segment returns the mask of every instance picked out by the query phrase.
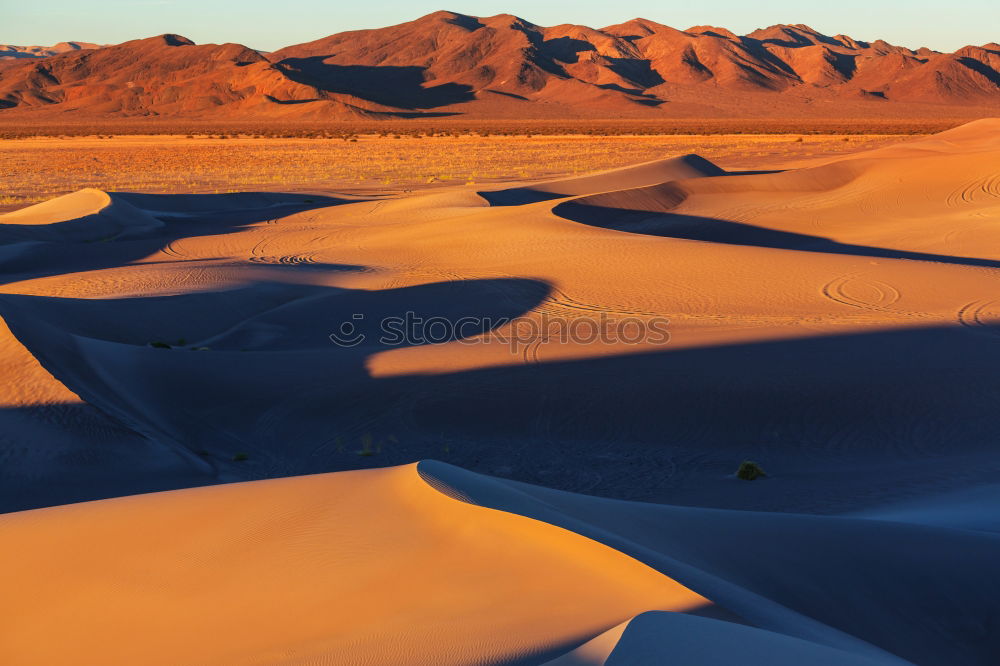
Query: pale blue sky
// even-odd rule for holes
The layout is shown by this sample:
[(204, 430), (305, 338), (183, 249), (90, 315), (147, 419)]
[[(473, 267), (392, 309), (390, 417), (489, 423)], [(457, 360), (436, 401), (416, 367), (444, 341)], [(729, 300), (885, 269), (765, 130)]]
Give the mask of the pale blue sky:
[(658, 0), (547, 0), (463, 1), (341, 0), (75, 0), (0, 0), (0, 43), (48, 45), (67, 40), (113, 43), (169, 32), (181, 34), (199, 43), (239, 42), (258, 49), (270, 50), (351, 29), (378, 27), (408, 21), (441, 8), (481, 17), (510, 12), (539, 25), (576, 23), (598, 28), (640, 16), (681, 29), (702, 23), (726, 27), (740, 34), (776, 23), (805, 23), (827, 34), (845, 33), (862, 40), (886, 39), (891, 42), (915, 48), (921, 46), (950, 51), (965, 45), (1000, 41), (1000, 0), (834, 0), (827, 2), (783, 0), (712, 0), (673, 2)]

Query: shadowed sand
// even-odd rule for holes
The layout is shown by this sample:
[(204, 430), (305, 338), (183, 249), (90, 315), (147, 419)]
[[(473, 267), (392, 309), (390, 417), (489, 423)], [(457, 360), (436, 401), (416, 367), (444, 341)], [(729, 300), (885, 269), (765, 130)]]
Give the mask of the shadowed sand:
[[(3, 630), (7, 663), (70, 663), (81, 653), (100, 663), (357, 663), (539, 663), (526, 657), (561, 650), (648, 607), (680, 611), (706, 605), (703, 598), (626, 555), (568, 531), (510, 514), (454, 501), (428, 486), (412, 467), (266, 481), (135, 497), (14, 514), (0, 518), (0, 533), (20, 543), (19, 553), (4, 565), (21, 572), (7, 587), (9, 600), (19, 599), (18, 617)], [(59, 565), (60, 553), (74, 553), (72, 565)], [(59, 626), (60, 641), (46, 639)]]
[[(982, 120), (926, 139), (777, 172), (728, 173), (698, 156), (678, 157), (559, 181), (518, 183), (488, 192), (456, 187), (389, 197), (345, 194), (144, 195), (86, 190), (0, 217), (0, 457), (0, 532), (7, 544), (8, 597), (19, 613), (0, 633), (9, 663), (661, 664), (990, 664), (999, 652), (996, 413), (1000, 342), (1000, 120)], [(561, 339), (538, 328), (551, 322), (627, 322), (644, 333), (638, 340)], [(384, 321), (407, 314), (438, 324), (439, 336), (385, 337)], [(732, 476), (747, 457), (759, 461), (769, 476), (750, 484)]]
[[(273, 480), (153, 494), (9, 514), (0, 519), (0, 535), (19, 548), (6, 551), (4, 569), (19, 571), (5, 588), (19, 615), (3, 630), (10, 663), (69, 663), (82, 653), (103, 663), (288, 663), (454, 664), (631, 663), (650, 664), (673, 658), (715, 663), (905, 664), (886, 650), (921, 663), (986, 663), (998, 648), (997, 636), (980, 628), (1000, 590), (994, 572), (1000, 544), (995, 534), (866, 519), (707, 510), (605, 500), (476, 475), (439, 462), (393, 468)], [(723, 619), (680, 617), (677, 613), (701, 614), (716, 604)], [(61, 641), (45, 640), (57, 630)]]

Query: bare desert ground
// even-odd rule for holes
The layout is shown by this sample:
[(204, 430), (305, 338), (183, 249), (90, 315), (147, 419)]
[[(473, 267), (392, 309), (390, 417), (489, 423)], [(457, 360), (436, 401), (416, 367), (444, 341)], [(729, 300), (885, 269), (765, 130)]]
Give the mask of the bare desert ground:
[(0, 140), (0, 170), (6, 175), (0, 199), (0, 213), (84, 188), (155, 193), (193, 192), (212, 193), (240, 190), (322, 190), (330, 187), (397, 192), (446, 185), (482, 184), (573, 175), (606, 168), (610, 164), (628, 164), (654, 160), (665, 154), (697, 153), (729, 168), (746, 168), (796, 159), (856, 152), (910, 139), (909, 126), (899, 126), (894, 133), (870, 134), (859, 128), (856, 133), (817, 134), (599, 135), (480, 135), (481, 129), (457, 128), (448, 132), (375, 135), (362, 129), (329, 138), (265, 137), (219, 130), (213, 133), (169, 135), (30, 136)]
[[(0, 538), (6, 620), (0, 628), (0, 661), (6, 664), (479, 664), (552, 666), (686, 664), (987, 666), (1000, 656), (1000, 420), (1000, 119), (983, 119), (931, 136), (843, 136), (463, 137), (323, 139), (25, 138), (0, 141), (6, 211), (0, 222)], [(748, 460), (765, 473), (752, 481), (736, 472)]]

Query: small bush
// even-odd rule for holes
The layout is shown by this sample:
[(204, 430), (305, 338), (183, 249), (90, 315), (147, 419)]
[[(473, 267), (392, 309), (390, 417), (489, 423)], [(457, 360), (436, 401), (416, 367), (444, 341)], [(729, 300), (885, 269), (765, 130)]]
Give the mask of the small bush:
[(235, 462), (240, 462), (245, 461), (249, 459), (249, 454), (241, 452), (233, 455), (232, 460)]
[(362, 449), (355, 452), (357, 455), (366, 457), (374, 455), (376, 451), (373, 447), (374, 440), (370, 433), (367, 433), (361, 437)]
[(154, 341), (149, 343), (149, 346), (154, 348), (161, 349), (172, 349), (172, 346), (167, 343), (160, 341)]
[(745, 460), (740, 465), (736, 473), (738, 479), (750, 481), (767, 476), (758, 463), (749, 460)]

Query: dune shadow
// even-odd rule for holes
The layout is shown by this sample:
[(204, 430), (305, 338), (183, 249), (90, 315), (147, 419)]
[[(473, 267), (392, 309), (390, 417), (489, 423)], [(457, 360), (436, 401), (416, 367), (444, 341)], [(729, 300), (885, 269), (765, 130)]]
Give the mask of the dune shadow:
[(545, 191), (529, 187), (515, 187), (501, 190), (487, 191), (478, 191), (477, 194), (488, 202), (492, 206), (496, 207), (517, 206), (566, 198), (573, 195), (568, 195)]
[[(549, 296), (549, 286), (538, 280), (506, 278), (442, 282), (375, 292), (287, 282), (258, 282), (238, 289), (142, 298), (90, 299), (0, 295), (0, 315), (13, 334), (51, 375), (118, 425), (157, 445), (148, 455), (160, 460), (182, 479), (224, 479), (235, 453), (250, 452), (273, 476), (321, 465), (337, 436), (365, 424), (372, 430), (382, 408), (394, 404), (399, 395), (387, 395), (372, 402), (367, 399), (368, 359), (381, 352), (436, 345), (481, 336), (532, 309)], [(25, 508), (25, 502), (45, 504), (44, 482), (71, 474), (74, 458), (88, 441), (64, 431), (65, 446), (44, 465), (22, 465), (31, 472), (14, 498), (0, 499), (0, 508)], [(11, 440), (0, 440), (0, 458), (29, 458), (25, 441), (37, 436), (40, 426), (27, 416), (28, 423), (7, 428)], [(109, 474), (135, 475), (143, 461), (109, 467)], [(105, 490), (83, 484), (76, 499), (96, 498)], [(66, 492), (59, 490), (47, 496), (66, 502)], [(135, 487), (124, 480), (109, 487)]]
[[(90, 406), (0, 408), (0, 454), (11, 480), (0, 508), (12, 510), (202, 483), (365, 468), (439, 458), (469, 469), (567, 490), (624, 498), (731, 507), (729, 480), (738, 461), (758, 458), (781, 483), (763, 483), (737, 501), (759, 508), (782, 506), (789, 488), (826, 510), (862, 504), (888, 476), (919, 486), (929, 473), (912, 462), (934, 457), (933, 483), (963, 483), (989, 467), (963, 467), (963, 460), (991, 453), (1000, 433), (995, 413), (1000, 327), (956, 319), (955, 325), (700, 347), (615, 348), (568, 361), (546, 339), (504, 339), (506, 323), (536, 309), (551, 296), (551, 285), (531, 278), (495, 278), (434, 283), (373, 291), (259, 279), (240, 288), (169, 296), (98, 299), (0, 295), (0, 314), (14, 335), (45, 369)], [(166, 195), (127, 195), (133, 204), (160, 215), (168, 225), (153, 238), (90, 244), (39, 244), (38, 265), (23, 265), (24, 275), (54, 274), (125, 265), (164, 246), (171, 239), (219, 233), (278, 214), (344, 203), (334, 198), (287, 199), (202, 199), (185, 205)], [(856, 246), (722, 220), (598, 206), (573, 200), (554, 207), (565, 219), (635, 233), (731, 244), (989, 266), (994, 262)], [(849, 470), (828, 484), (814, 475), (817, 468)], [(366, 270), (363, 266), (323, 265), (325, 270)], [(4, 279), (16, 279), (7, 260)], [(87, 471), (71, 484), (75, 468)], [(467, 357), (455, 344), (469, 344)]]
[[(667, 159), (633, 165), (606, 172), (600, 172), (587, 175), (564, 177), (527, 185), (520, 185), (503, 189), (476, 192), (492, 206), (516, 206), (582, 195), (592, 195), (597, 192), (609, 192), (657, 186), (671, 181), (694, 177), (731, 175), (720, 167), (696, 154), (688, 154)], [(644, 184), (637, 186), (636, 181)]]
[(553, 209), (554, 214), (571, 221), (597, 227), (636, 234), (725, 244), (888, 259), (902, 259), (994, 268), (1000, 267), (1000, 261), (995, 260), (902, 250), (836, 242), (824, 237), (785, 231), (721, 219), (676, 213), (656, 212), (648, 210), (599, 206), (582, 200), (573, 200), (556, 205)]
[(0, 407), (0, 455), (4, 459), (0, 469), (0, 513), (29, 510), (37, 508), (137, 494), (170, 490), (218, 483), (216, 476), (197, 470), (159, 443), (135, 432), (91, 405), (80, 402)]
[[(963, 444), (991, 448), (990, 439), (1000, 426), (985, 418), (995, 390), (979, 396), (1000, 362), (1000, 327), (984, 328), (975, 335), (958, 325), (898, 331), (836, 335), (673, 350), (667, 345), (661, 350), (591, 359), (544, 362), (544, 348), (540, 351), (541, 364), (493, 368), (421, 378), (426, 399), (422, 422), (427, 428), (484, 428), (513, 437), (536, 437), (539, 427), (562, 439), (578, 441), (641, 441), (649, 443), (688, 439), (700, 429), (700, 443), (739, 448), (775, 441), (774, 427), (798, 442), (826, 445), (842, 440), (845, 430), (858, 428), (861, 441), (922, 442), (926, 447), (948, 449), (956, 440), (936, 442), (930, 431), (902, 433), (917, 422), (937, 421), (932, 430), (980, 432)], [(891, 420), (895, 435), (865, 431), (866, 422), (882, 424)], [(896, 411), (886, 405), (897, 400), (914, 408)], [(418, 379), (401, 377), (383, 381), (405, 383)]]
[[(306, 285), (262, 283), (238, 290), (162, 297), (95, 300), (0, 296), (0, 312), (16, 337), (52, 375), (104, 414), (177, 458), (200, 461), (177, 478), (238, 480), (395, 465), (428, 458), (443, 459), (468, 469), (562, 489), (627, 499), (763, 509), (786, 502), (789, 491), (828, 510), (864, 504), (867, 497), (894, 492), (885, 479), (894, 478), (901, 484), (960, 484), (992, 472), (967, 460), (992, 453), (1000, 432), (995, 413), (1000, 328), (948, 326), (813, 337), (696, 348), (626, 350), (573, 360), (546, 360), (550, 347), (538, 346), (527, 363), (524, 345), (503, 336), (505, 322), (536, 307), (549, 295), (549, 285), (529, 279), (491, 279), (441, 283), (371, 292)], [(423, 362), (409, 368), (407, 350), (419, 346), (429, 353), (446, 342), (494, 346), (489, 366), (465, 371)], [(65, 502), (66, 492), (45, 493), (45, 485), (68, 474), (80, 445), (69, 445), (62, 457), (37, 467), (8, 507)], [(760, 460), (779, 483), (760, 483), (752, 495), (734, 497), (729, 479), (737, 463), (746, 457)], [(83, 485), (75, 491), (79, 500), (106, 496), (102, 485)], [(15, 460), (23, 448), (12, 429), (6, 456)], [(426, 323), (423, 329), (404, 332), (407, 313)], [(832, 475), (828, 484), (814, 474), (818, 467)], [(171, 348), (151, 348), (154, 340), (165, 340)], [(384, 321), (397, 319), (386, 338)], [(932, 469), (917, 463), (933, 458)]]
[(323, 207), (352, 202), (343, 198), (326, 195), (260, 191), (197, 194), (118, 192), (113, 193), (139, 208), (155, 212), (163, 212), (210, 213), (229, 210), (238, 211), (250, 211), (291, 206)]
[[(152, 255), (183, 239), (220, 234), (280, 217), (356, 201), (337, 197), (288, 193), (252, 192), (217, 194), (153, 194), (114, 192), (112, 196), (138, 208), (140, 212), (161, 222), (162, 226), (135, 237), (117, 239), (114, 234), (96, 240), (69, 240), (62, 230), (72, 231), (86, 226), (95, 215), (46, 225), (0, 224), (0, 285), (30, 279), (124, 266)], [(315, 269), (324, 266), (332, 270), (353, 270), (354, 267), (329, 264), (310, 264)], [(184, 262), (185, 258), (171, 255), (171, 262)]]
[(744, 171), (733, 170), (727, 171), (727, 175), (734, 176), (768, 175), (783, 173), (788, 170), (782, 169), (772, 169), (770, 170), (742, 170)]

